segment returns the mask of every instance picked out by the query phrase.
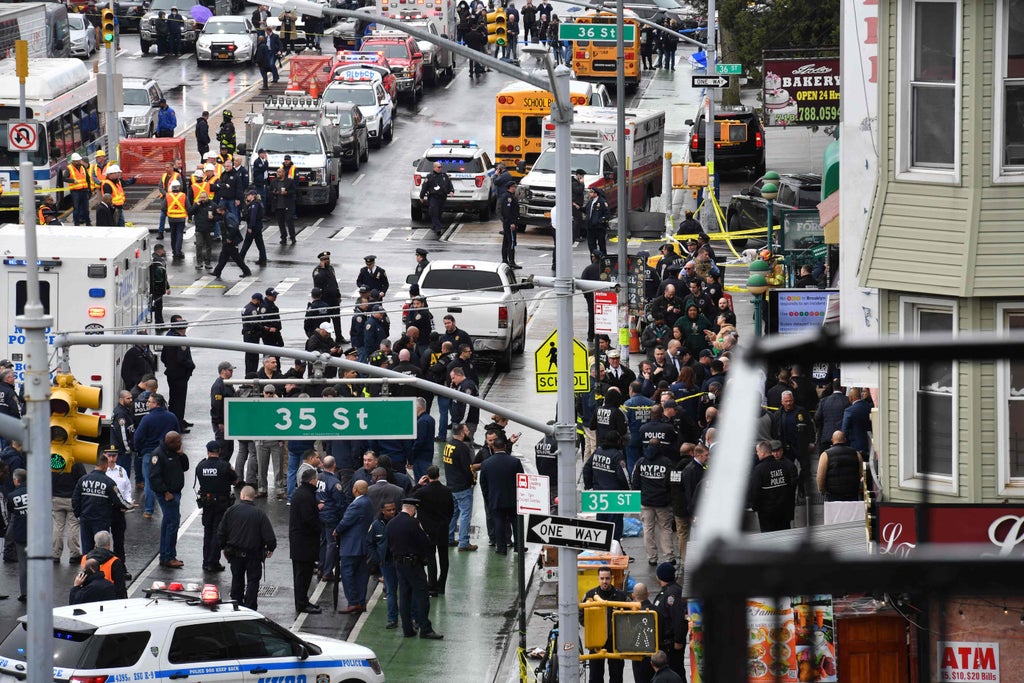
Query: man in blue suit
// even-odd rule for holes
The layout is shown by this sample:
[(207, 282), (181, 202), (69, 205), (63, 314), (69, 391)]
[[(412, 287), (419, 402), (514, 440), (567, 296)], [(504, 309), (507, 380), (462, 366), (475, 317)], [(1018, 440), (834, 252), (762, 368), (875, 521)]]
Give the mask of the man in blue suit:
[(871, 445), (870, 436), (871, 425), (870, 418), (870, 413), (872, 406), (866, 391), (858, 388), (851, 388), (847, 394), (851, 404), (843, 413), (842, 430), (848, 439), (848, 445), (858, 451), (865, 460), (869, 458)]
[(368, 573), (365, 558), (366, 550), (365, 539), (370, 526), (374, 520), (374, 511), (370, 498), (366, 495), (368, 486), (364, 480), (357, 480), (353, 485), (352, 491), (354, 499), (347, 507), (341, 520), (335, 529), (334, 534), (338, 541), (340, 560), (340, 577), (348, 605), (341, 613), (351, 614), (365, 612)]
[(480, 473), (481, 487), (485, 504), (490, 508), (495, 531), (496, 551), (498, 555), (507, 555), (507, 547), (512, 542), (516, 511), (516, 474), (524, 472), (522, 462), (507, 452), (508, 446), (506, 438), (499, 432), (492, 441), (493, 454), (482, 462)]

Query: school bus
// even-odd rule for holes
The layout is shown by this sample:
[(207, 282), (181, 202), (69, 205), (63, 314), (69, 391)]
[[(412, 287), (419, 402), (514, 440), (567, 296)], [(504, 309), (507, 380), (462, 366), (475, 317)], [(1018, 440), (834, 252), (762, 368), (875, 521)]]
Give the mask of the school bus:
[[(495, 163), (504, 162), (512, 175), (522, 178), (543, 151), (543, 118), (550, 114), (554, 96), (549, 92), (523, 82), (517, 81), (508, 84), (496, 96), (496, 140)], [(570, 98), (572, 105), (609, 106), (610, 99), (604, 85), (572, 80), (570, 84)], [(520, 161), (525, 162), (525, 171), (519, 171), (516, 164)]]
[[(572, 66), (575, 76), (582, 80), (611, 84), (615, 83), (618, 65), (615, 40), (574, 41), (572, 53)], [(640, 36), (642, 27), (636, 20), (636, 14), (625, 9), (624, 24), (635, 26), (634, 41), (624, 43), (624, 76), (627, 89), (634, 90), (640, 83)], [(575, 18), (575, 23), (588, 24), (616, 24), (616, 14), (602, 11), (584, 13)]]

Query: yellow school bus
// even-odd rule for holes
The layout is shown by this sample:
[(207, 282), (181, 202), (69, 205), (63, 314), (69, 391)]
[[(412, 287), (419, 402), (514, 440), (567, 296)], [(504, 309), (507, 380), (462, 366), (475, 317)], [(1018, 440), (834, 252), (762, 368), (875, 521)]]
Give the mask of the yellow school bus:
[[(611, 84), (615, 83), (618, 65), (615, 39), (614, 40), (574, 41), (572, 52), (572, 66), (575, 76), (582, 80)], [(624, 43), (624, 76), (627, 89), (635, 89), (640, 83), (640, 36), (642, 27), (636, 20), (636, 14), (625, 9), (624, 24), (635, 26), (634, 41)], [(575, 23), (586, 24), (616, 24), (616, 14), (604, 11), (583, 13), (575, 19)]]
[[(496, 140), (495, 163), (503, 161), (514, 176), (521, 177), (530, 168), (543, 150), (543, 120), (551, 111), (554, 97), (551, 93), (524, 82), (517, 81), (508, 84), (496, 96)], [(572, 105), (610, 106), (610, 99), (604, 85), (572, 80), (570, 84), (570, 97)], [(523, 173), (516, 168), (519, 161), (524, 161), (526, 168)]]

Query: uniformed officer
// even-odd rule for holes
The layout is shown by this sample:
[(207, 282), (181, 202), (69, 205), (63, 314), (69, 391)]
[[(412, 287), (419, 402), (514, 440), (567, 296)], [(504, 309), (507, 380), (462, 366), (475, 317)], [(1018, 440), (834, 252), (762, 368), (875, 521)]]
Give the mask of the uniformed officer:
[[(597, 601), (624, 602), (628, 600), (627, 594), (622, 590), (615, 587), (613, 580), (613, 572), (609, 566), (601, 566), (598, 570), (598, 586), (590, 589), (583, 596), (582, 602)], [(618, 659), (608, 659), (609, 678), (612, 683), (621, 683), (623, 679), (624, 660)], [(591, 660), (590, 679), (591, 683), (604, 681), (604, 659), (599, 659)], [(608, 640), (605, 645), (605, 649), (612, 651), (612, 610), (606, 610)], [(580, 610), (580, 622), (583, 622), (583, 610)]]
[(127, 503), (121, 500), (115, 483), (106, 474), (108, 463), (107, 453), (100, 453), (97, 458), (95, 469), (76, 483), (71, 498), (72, 510), (79, 520), (82, 554), (86, 554), (93, 549), (96, 531), (110, 531), (114, 507), (127, 508)]
[(321, 290), (321, 300), (327, 305), (335, 331), (335, 338), (341, 343), (346, 342), (341, 328), (340, 305), (341, 297), (340, 290), (335, 270), (330, 261), (331, 253), (327, 251), (323, 251), (318, 254), (319, 263), (313, 270), (312, 274), (313, 286)]
[(305, 333), (308, 338), (325, 322), (330, 324), (332, 330), (335, 316), (330, 315), (330, 306), (323, 299), (323, 290), (319, 287), (313, 287), (310, 292), (311, 300), (307, 305), (303, 324)]
[(656, 574), (661, 589), (652, 602), (658, 617), (658, 632), (660, 640), (660, 648), (668, 654), (670, 668), (684, 678), (684, 654), (688, 629), (686, 621), (686, 605), (682, 595), (682, 590), (675, 578), (676, 568), (671, 562), (664, 562), (657, 566)]
[[(583, 466), (583, 479), (586, 490), (620, 491), (629, 489), (629, 483), (626, 471), (625, 455), (621, 449), (621, 439), (616, 432), (608, 432), (603, 439), (598, 440), (599, 446)], [(614, 539), (621, 539), (623, 519), (621, 514), (612, 514), (598, 513), (597, 518), (602, 521), (607, 521), (615, 524)]]
[(388, 552), (394, 560), (398, 579), (399, 609), (404, 637), (413, 637), (418, 634), (413, 625), (413, 614), (415, 614), (420, 638), (435, 640), (443, 639), (443, 635), (433, 630), (429, 617), (429, 603), (428, 584), (425, 568), (426, 561), (432, 551), (432, 541), (415, 516), (419, 500), (415, 498), (407, 498), (402, 501), (402, 511), (387, 524)]
[(361, 268), (357, 278), (356, 285), (360, 287), (364, 286), (368, 287), (371, 291), (376, 290), (380, 293), (380, 299), (383, 299), (389, 287), (389, 281), (386, 272), (383, 268), (376, 266), (376, 255), (367, 255), (364, 258), (365, 267)]
[(263, 344), (271, 346), (283, 347), (284, 343), (281, 329), (282, 323), (279, 309), (276, 304), (278, 293), (272, 286), (265, 290), (262, 306), (258, 309), (261, 317), (261, 335)]
[(514, 181), (508, 184), (507, 192), (498, 199), (502, 223), (502, 238), (501, 257), (502, 261), (514, 269), (522, 268), (515, 261), (516, 231), (520, 218), (519, 202), (516, 195), (517, 183)]
[(223, 446), (219, 440), (212, 440), (206, 444), (207, 458), (199, 462), (195, 470), (195, 479), (199, 488), (197, 502), (202, 511), (202, 523), (204, 528), (203, 543), (203, 570), (209, 572), (220, 572), (226, 568), (219, 562), (221, 550), (217, 531), (222, 519), (232, 503), (231, 487), (239, 478), (227, 460), (223, 460), (219, 457)]
[(675, 563), (676, 551), (672, 530), (673, 520), (671, 501), (669, 473), (672, 463), (655, 444), (650, 444), (632, 471), (631, 488), (640, 490), (641, 504), (641, 516), (645, 545), (650, 566), (658, 565), (659, 552), (663, 560)]
[(415, 256), (417, 263), (414, 273), (416, 281), (418, 282), (420, 276), (429, 263), (427, 257), (429, 252), (426, 249), (420, 248), (415, 249)]
[[(242, 334), (243, 342), (256, 344), (260, 343), (262, 336), (262, 321), (260, 309), (263, 303), (263, 293), (256, 292), (251, 295), (250, 302), (246, 304), (241, 314), (242, 320)], [(259, 365), (259, 352), (245, 352), (245, 369), (246, 375), (257, 372)]]
[[(553, 506), (557, 495), (558, 485), (558, 455), (559, 451), (556, 436), (552, 434), (544, 436), (535, 446), (535, 463), (538, 474), (550, 477), (550, 502)], [(553, 425), (555, 420), (549, 420), (548, 424)]]
[(264, 560), (271, 557), (277, 546), (277, 542), (273, 527), (265, 512), (254, 504), (256, 490), (251, 486), (244, 486), (239, 493), (240, 500), (224, 514), (217, 532), (217, 540), (230, 564), (232, 575), (230, 598), (235, 602), (256, 611), (259, 585)]
[(432, 172), (426, 176), (421, 186), (420, 197), (421, 202), (428, 204), (428, 210), (434, 232), (438, 235), (442, 232), (441, 215), (448, 197), (454, 194), (454, 187), (448, 174), (442, 171), (442, 164), (435, 160)]
[(383, 321), (384, 317), (384, 310), (381, 304), (377, 303), (370, 306), (370, 314), (366, 319), (363, 334), (363, 345), (360, 350), (359, 362), (367, 362), (368, 357), (379, 349), (380, 342), (388, 338), (388, 331), (385, 326)]
[(233, 387), (224, 381), (232, 378), (235, 367), (230, 362), (224, 361), (218, 364), (218, 377), (214, 382), (211, 388), (211, 422), (215, 440), (221, 442), (221, 457), (229, 463), (234, 451), (234, 441), (224, 439), (224, 399), (233, 397), (236, 395)]
[(344, 487), (336, 472), (337, 462), (335, 456), (327, 455), (321, 459), (322, 471), (317, 475), (316, 494), (321, 524), (321, 541), (319, 567), (319, 580), (335, 581), (338, 577), (335, 571), (339, 560), (337, 541), (331, 532), (336, 528), (342, 517), (347, 503)]
[(621, 408), (622, 398), (621, 394), (616, 387), (609, 387), (603, 399), (596, 409), (593, 417), (588, 427), (596, 431), (596, 436), (598, 443), (603, 443), (606, 436), (612, 433), (616, 434), (621, 442), (626, 442), (628, 435), (628, 426), (626, 416)]

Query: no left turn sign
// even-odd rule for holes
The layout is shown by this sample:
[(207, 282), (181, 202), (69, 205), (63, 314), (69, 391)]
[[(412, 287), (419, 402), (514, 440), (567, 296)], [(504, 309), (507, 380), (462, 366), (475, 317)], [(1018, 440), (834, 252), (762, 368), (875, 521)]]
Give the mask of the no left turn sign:
[(36, 124), (30, 123), (17, 123), (9, 127), (8, 134), (8, 147), (9, 151), (27, 152), (36, 150), (38, 143), (38, 134)]

